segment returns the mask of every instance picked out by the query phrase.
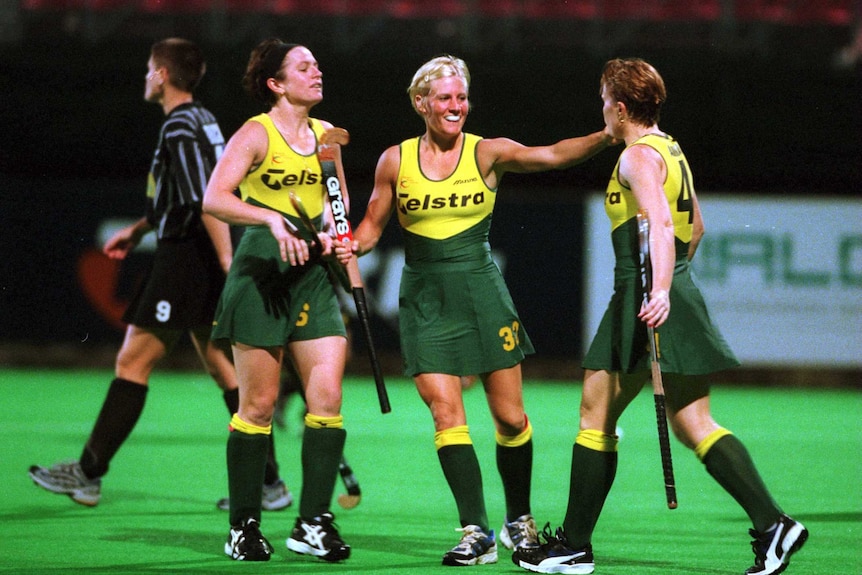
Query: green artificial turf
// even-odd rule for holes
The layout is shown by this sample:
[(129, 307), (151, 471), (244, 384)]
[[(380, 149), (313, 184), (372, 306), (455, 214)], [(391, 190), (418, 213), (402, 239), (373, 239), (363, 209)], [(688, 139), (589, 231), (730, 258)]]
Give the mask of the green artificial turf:
[[(225, 446), (228, 416), (216, 386), (202, 373), (156, 372), (152, 378), (146, 410), (103, 481), (101, 504), (90, 509), (34, 486), (26, 474), (28, 466), (78, 458), (112, 377), (111, 371), (0, 370), (0, 442), (3, 446), (0, 504), (0, 573), (102, 574), (184, 573), (203, 574), (288, 573), (307, 574), (350, 573), (408, 575), (447, 571), (439, 562), (444, 552), (457, 543), (457, 513), (436, 459), (430, 417), (408, 379), (387, 378), (393, 412), (381, 415), (371, 380), (351, 377), (345, 383), (344, 415), (348, 438), (345, 452), (363, 491), (361, 505), (349, 511), (332, 504), (343, 537), (352, 547), (352, 557), (343, 564), (330, 564), (290, 553), (283, 545), (295, 519), (296, 505), (282, 512), (264, 512), (262, 530), (276, 548), (271, 562), (240, 564), (222, 554), (228, 527), (226, 512), (216, 510), (215, 501), (226, 494)], [(712, 394), (715, 418), (745, 441), (771, 491), (785, 511), (806, 524), (812, 534), (806, 546), (793, 560), (787, 574), (862, 574), (862, 396), (858, 391), (717, 386)], [(752, 564), (747, 518), (734, 501), (715, 484), (692, 454), (672, 439), (679, 509), (666, 510), (651, 395), (647, 389), (622, 417), (619, 473), (593, 539), (598, 575), (651, 575), (740, 574)], [(534, 429), (533, 511), (539, 523), (560, 524), (566, 504), (571, 446), (577, 427), (578, 383), (527, 381), (524, 396)], [(465, 392), (471, 432), (483, 470), (489, 515), (496, 528), (503, 518), (502, 490), (494, 463), (494, 435), (482, 390), (479, 386)], [(299, 446), (301, 406), (294, 402), (286, 413), (288, 428), (274, 430), (283, 478), (298, 497), (300, 491)], [(498, 564), (467, 568), (476, 573), (526, 573), (511, 563), (511, 553), (500, 546)]]

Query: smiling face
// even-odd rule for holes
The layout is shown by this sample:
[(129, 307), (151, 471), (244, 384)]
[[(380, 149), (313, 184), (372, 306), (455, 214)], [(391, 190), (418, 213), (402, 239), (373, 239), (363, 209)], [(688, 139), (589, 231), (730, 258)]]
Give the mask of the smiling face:
[(284, 88), (287, 99), (292, 103), (311, 105), (318, 103), (323, 99), (322, 74), (317, 61), (309, 49), (303, 46), (297, 46), (289, 51), (286, 55), (279, 76), (275, 80)]
[(430, 84), (430, 90), (427, 96), (417, 95), (415, 104), (418, 112), (424, 117), (429, 130), (451, 135), (456, 135), (462, 131), (469, 109), (469, 101), (466, 81), (462, 78), (457, 76), (449, 76), (433, 80)]

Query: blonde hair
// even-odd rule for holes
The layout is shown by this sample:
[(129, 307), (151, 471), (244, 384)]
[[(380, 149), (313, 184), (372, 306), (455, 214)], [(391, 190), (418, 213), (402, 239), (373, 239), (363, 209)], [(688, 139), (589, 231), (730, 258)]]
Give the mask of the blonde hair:
[(410, 85), (407, 90), (412, 106), (417, 113), (422, 116), (417, 107), (416, 96), (420, 95), (423, 99), (429, 95), (431, 82), (438, 79), (448, 77), (462, 77), (469, 92), (470, 75), (467, 65), (462, 59), (449, 55), (444, 55), (433, 58), (421, 66), (414, 75)]

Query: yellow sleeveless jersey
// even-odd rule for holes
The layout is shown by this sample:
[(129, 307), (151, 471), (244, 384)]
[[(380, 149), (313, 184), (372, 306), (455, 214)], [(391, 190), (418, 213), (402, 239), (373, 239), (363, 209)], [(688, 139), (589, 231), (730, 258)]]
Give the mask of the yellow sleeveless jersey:
[(488, 188), (479, 171), (476, 160), (476, 145), (483, 138), (465, 132), (461, 156), (454, 172), (444, 180), (431, 180), (424, 175), (419, 164), (419, 137), (404, 141), (400, 146), (401, 156), (396, 192), (396, 206), (399, 222), (404, 231), (421, 237), (439, 240), (450, 238), (480, 223), (493, 213), (497, 191)]
[[(244, 201), (279, 211), (295, 218), (299, 218), (289, 199), (289, 192), (293, 192), (299, 197), (310, 217), (317, 220), (322, 213), (325, 199), (322, 178), (321, 167), (316, 154), (302, 155), (293, 150), (278, 131), (269, 115), (264, 112), (247, 120), (259, 123), (266, 129), (269, 143), (265, 160), (245, 177), (240, 185), (241, 197)], [(310, 125), (318, 141), (325, 130), (319, 120), (310, 118)]]
[[(684, 244), (690, 243), (692, 235), (693, 209), (692, 195), (694, 191), (691, 172), (686, 159), (679, 145), (670, 135), (648, 134), (635, 141), (631, 145), (646, 145), (654, 149), (662, 156), (667, 168), (667, 176), (663, 186), (664, 192), (669, 204), (676, 238)], [(605, 210), (611, 222), (612, 231), (636, 217), (638, 206), (631, 189), (619, 183), (619, 160), (618, 160), (606, 191)]]

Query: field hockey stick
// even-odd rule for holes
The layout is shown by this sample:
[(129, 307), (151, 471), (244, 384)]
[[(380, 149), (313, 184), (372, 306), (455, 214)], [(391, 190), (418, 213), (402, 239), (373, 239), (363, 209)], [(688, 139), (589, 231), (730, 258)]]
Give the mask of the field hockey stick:
[[(667, 503), (669, 510), (677, 508), (676, 490), (670, 446), (666, 409), (665, 394), (662, 381), (658, 335), (653, 327), (647, 326), (650, 360), (655, 407), (658, 429), (658, 435)], [(649, 241), (649, 223), (646, 210), (641, 209), (637, 215), (641, 280), (643, 291), (643, 303), (647, 305), (652, 287), (652, 274)]]
[(361, 497), (361, 492), (358, 481), (353, 472), (345, 457), (342, 455), (338, 468), (341, 479), (348, 493), (339, 495), (337, 499), (339, 505), (345, 509), (351, 509), (355, 507), (360, 503)]
[[(353, 238), (352, 228), (349, 219), (340, 180), (336, 171), (334, 143), (342, 146), (349, 143), (349, 134), (344, 128), (330, 128), (321, 137), (317, 152), (322, 171), (323, 182), (327, 193), (334, 222), (337, 241), (344, 243), (352, 243)], [(370, 324), (370, 317), (363, 282), (358, 266), (357, 258), (353, 256), (346, 267), (361, 329), (363, 333), (368, 351), (380, 406), (382, 414), (389, 413), (391, 409), (379, 361), (376, 355)]]
[[(346, 291), (352, 291), (362, 331), (365, 337), (374, 376), (381, 412), (388, 413), (391, 409), (379, 362), (377, 359), (370, 328), (369, 315), (363, 285), (354, 285), (353, 277), (341, 264), (335, 262), (327, 264)], [(317, 235), (317, 229), (304, 207), (301, 201), (294, 193), (290, 191), (289, 196), (293, 206), (307, 230), (312, 234)], [(355, 259), (350, 260), (355, 263)]]
[[(317, 236), (319, 232), (300, 199), (292, 190), (289, 194), (289, 198), (293, 207), (298, 214), (307, 234), (314, 238), (318, 241)], [(326, 262), (328, 270), (331, 272), (346, 291), (350, 291), (350, 281), (344, 266), (329, 258)], [(286, 221), (290, 221), (285, 218)]]

